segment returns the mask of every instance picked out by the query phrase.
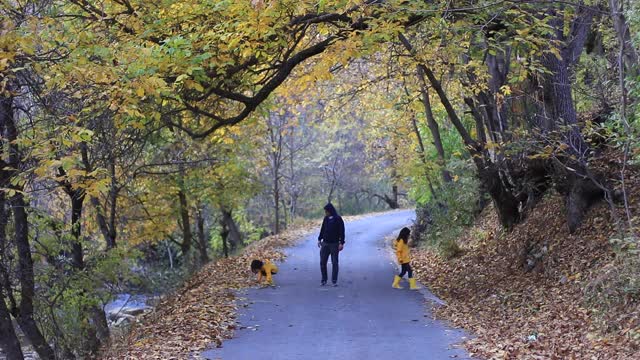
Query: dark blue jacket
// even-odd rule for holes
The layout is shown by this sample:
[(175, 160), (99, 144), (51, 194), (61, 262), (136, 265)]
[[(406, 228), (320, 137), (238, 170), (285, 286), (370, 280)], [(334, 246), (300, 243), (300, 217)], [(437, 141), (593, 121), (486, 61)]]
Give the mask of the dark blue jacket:
[(334, 207), (330, 202), (323, 208), (331, 214), (324, 217), (318, 240), (327, 243), (338, 243), (345, 244), (345, 229), (343, 220), (337, 213)]

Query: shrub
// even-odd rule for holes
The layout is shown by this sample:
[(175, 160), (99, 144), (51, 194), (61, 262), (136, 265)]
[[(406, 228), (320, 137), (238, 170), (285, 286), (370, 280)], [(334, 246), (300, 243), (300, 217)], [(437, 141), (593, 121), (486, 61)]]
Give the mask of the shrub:
[(616, 259), (605, 266), (598, 276), (589, 283), (585, 289), (585, 302), (592, 307), (597, 320), (601, 328), (606, 331), (618, 331), (626, 327), (640, 329), (640, 321), (637, 317), (629, 318), (610, 318), (615, 314), (634, 314), (629, 309), (635, 307), (640, 307), (640, 251), (638, 241), (635, 237), (630, 236), (610, 239), (612, 244), (616, 250)]
[(438, 197), (431, 198), (426, 204), (418, 206), (416, 224), (414, 227), (416, 239), (433, 247), (445, 258), (450, 258), (460, 255), (462, 251), (456, 240), (473, 222), (479, 211), (479, 183), (467, 161), (454, 161), (449, 164), (449, 168), (454, 176), (454, 182), (440, 186), (436, 192)]

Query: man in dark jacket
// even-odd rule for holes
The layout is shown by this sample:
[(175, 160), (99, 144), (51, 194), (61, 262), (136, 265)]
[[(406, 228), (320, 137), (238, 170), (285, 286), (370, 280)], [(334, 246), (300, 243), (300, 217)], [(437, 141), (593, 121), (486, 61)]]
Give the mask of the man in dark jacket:
[(325, 214), (318, 239), (318, 246), (320, 249), (320, 264), (322, 276), (321, 285), (326, 285), (327, 279), (327, 264), (329, 256), (331, 256), (332, 266), (332, 280), (333, 286), (337, 286), (337, 282), (339, 267), (339, 252), (343, 249), (345, 241), (345, 231), (343, 219), (338, 215), (336, 210), (332, 204), (328, 203), (324, 208)]

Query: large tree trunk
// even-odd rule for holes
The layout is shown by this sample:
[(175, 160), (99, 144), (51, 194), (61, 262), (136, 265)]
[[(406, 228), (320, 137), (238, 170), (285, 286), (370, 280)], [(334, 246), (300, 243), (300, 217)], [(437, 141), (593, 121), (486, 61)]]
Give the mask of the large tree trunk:
[[(6, 355), (8, 360), (23, 359), (23, 355), (20, 344), (14, 329), (9, 310), (7, 307), (7, 300), (4, 295), (5, 289), (8, 289), (9, 285), (4, 283), (9, 279), (3, 264), (0, 263), (0, 271), (2, 271), (0, 282), (0, 345)], [(8, 215), (6, 209), (6, 202), (4, 193), (0, 191), (0, 259), (4, 260), (6, 255), (5, 252), (7, 239), (6, 234), (7, 219)], [(0, 177), (0, 187), (4, 187), (3, 177)], [(0, 159), (0, 167), (4, 165)], [(0, 169), (0, 173), (2, 173), (3, 169)]]
[[(86, 345), (83, 350), (87, 356), (97, 353), (102, 342), (107, 340), (109, 336), (109, 331), (104, 310), (96, 306), (87, 307), (80, 304), (80, 313), (87, 321), (84, 327)], [(72, 228), (71, 231), (73, 238), (71, 253), (72, 267), (78, 271), (82, 271), (85, 267), (83, 259), (83, 249), (81, 239), (82, 234), (81, 221), (85, 194), (83, 190), (72, 188), (70, 183), (63, 184), (66, 192), (69, 196), (72, 204), (71, 219)], [(59, 171), (64, 175), (64, 169)]]
[[(559, 125), (565, 125), (575, 129), (577, 122), (577, 116), (572, 95), (571, 77), (574, 67), (577, 63), (584, 48), (595, 10), (589, 7), (585, 6), (578, 9), (572, 22), (569, 37), (565, 33), (565, 19), (563, 13), (553, 9), (549, 11), (552, 17), (549, 24), (554, 27), (556, 32), (550, 40), (561, 44), (558, 50), (560, 57), (552, 53), (546, 53), (542, 58), (542, 62), (548, 72), (545, 76), (543, 86), (545, 104), (550, 105), (551, 116), (544, 125), (546, 130), (554, 130)], [(585, 156), (586, 147), (581, 135), (577, 138), (572, 138), (574, 131), (570, 131), (568, 142), (574, 141), (576, 143), (568, 143), (577, 156)]]
[(567, 128), (564, 132), (564, 141), (568, 148), (562, 160), (566, 163), (561, 167), (556, 167), (557, 176), (566, 178), (567, 183), (563, 186), (569, 190), (565, 192), (567, 206), (568, 224), (570, 232), (574, 232), (580, 224), (584, 215), (593, 202), (603, 197), (604, 193), (594, 182), (588, 167), (589, 147), (582, 135), (578, 123), (578, 118), (572, 95), (571, 78), (574, 66), (576, 65), (583, 50), (595, 11), (592, 7), (585, 7), (578, 9), (572, 22), (570, 34), (566, 36), (562, 29), (565, 19), (560, 13), (555, 14), (555, 18), (551, 21), (552, 25), (558, 27), (554, 40), (562, 44), (559, 50), (561, 57), (550, 54), (543, 55), (543, 64), (549, 72), (545, 77), (544, 84), (545, 103), (551, 106), (551, 118), (547, 124), (547, 130), (552, 130), (561, 125)]
[(71, 204), (71, 232), (73, 239), (71, 246), (71, 263), (74, 268), (80, 270), (84, 269), (83, 254), (83, 250), (81, 240), (82, 229), (81, 228), (81, 220), (85, 197), (85, 193), (83, 189), (75, 189), (67, 177), (66, 171), (61, 166), (58, 170), (60, 177), (64, 180), (59, 180), (58, 182), (63, 188), (65, 192), (69, 197)]
[(274, 169), (273, 189), (273, 193), (274, 203), (273, 202), (275, 218), (274, 229), (274, 233), (277, 234), (280, 232), (280, 198), (279, 179), (279, 175), (278, 168)]
[(543, 125), (545, 130), (553, 130), (557, 129), (558, 125), (572, 125), (577, 123), (577, 115), (574, 108), (572, 95), (569, 65), (564, 59), (559, 59), (553, 54), (548, 54), (543, 57), (543, 63), (549, 72), (545, 77), (544, 84), (544, 103), (550, 105), (551, 112), (547, 116)]
[(68, 193), (71, 198), (72, 208), (71, 220), (72, 228), (72, 235), (74, 240), (72, 244), (72, 262), (74, 267), (80, 270), (84, 269), (83, 250), (81, 240), (81, 221), (84, 199), (85, 198), (84, 191), (80, 190), (76, 190)]
[(181, 251), (185, 257), (189, 252), (191, 248), (192, 240), (193, 236), (191, 230), (189, 212), (187, 200), (186, 195), (182, 189), (178, 193), (180, 208), (180, 212), (181, 224), (183, 235), (183, 240), (181, 243)]
[[(111, 154), (109, 158), (110, 186), (107, 203), (109, 206), (109, 221), (105, 214), (105, 209), (97, 198), (91, 196), (91, 204), (95, 207), (98, 226), (104, 238), (107, 250), (112, 249), (117, 246), (116, 240), (117, 236), (116, 223), (117, 197), (119, 192), (116, 179), (115, 168), (115, 160)], [(94, 171), (89, 159), (87, 145), (82, 142), (81, 147), (82, 160), (86, 171), (89, 172)]]
[(521, 220), (520, 208), (519, 206), (520, 202), (518, 200), (503, 182), (496, 165), (491, 164), (485, 169), (478, 172), (483, 190), (490, 194), (502, 225), (506, 228), (510, 228)]
[(397, 182), (398, 184), (397, 163), (397, 159), (395, 153), (392, 160), (392, 170), (391, 174), (392, 186), (392, 193), (390, 198), (385, 194), (386, 201), (391, 209), (399, 209), (399, 194), (398, 187)]
[(519, 201), (502, 180), (497, 165), (491, 161), (487, 152), (479, 147), (479, 144), (473, 140), (455, 111), (440, 83), (430, 69), (425, 67), (425, 73), (432, 86), (436, 91), (452, 123), (457, 130), (471, 154), (473, 160), (477, 168), (479, 179), (484, 190), (490, 194), (497, 210), (500, 221), (504, 227), (509, 228), (520, 221), (521, 217), (519, 209)]
[[(510, 61), (512, 49), (508, 45), (504, 51), (498, 51), (495, 55), (488, 52), (486, 60), (490, 76), (489, 81), (489, 86), (491, 93), (491, 97), (484, 92), (481, 93), (481, 97), (484, 108), (487, 113), (487, 117), (490, 121), (496, 135), (495, 142), (501, 142), (511, 140), (508, 132), (509, 126), (507, 119), (508, 115), (508, 110), (507, 105), (509, 101), (507, 96), (502, 96), (501, 91), (502, 86), (506, 85), (508, 80), (507, 78), (510, 67)], [(502, 101), (496, 101), (497, 95), (501, 95)]]
[(19, 260), (18, 276), (20, 281), (20, 287), (21, 293), (18, 313), (16, 317), (20, 327), (31, 343), (41, 359), (55, 359), (54, 351), (48, 343), (37, 326), (34, 317), (34, 310), (33, 301), (35, 297), (35, 285), (33, 267), (33, 263), (29, 241), (28, 218), (26, 210), (28, 205), (24, 199), (22, 194), (18, 193), (11, 199), (11, 203), (14, 216), (15, 235), (15, 239)]
[[(34, 318), (34, 309), (33, 302), (35, 295), (35, 284), (32, 258), (29, 240), (29, 231), (27, 209), (28, 205), (21, 192), (22, 188), (12, 186), (11, 188), (18, 192), (9, 199), (14, 218), (14, 239), (18, 254), (18, 276), (21, 291), (19, 307), (14, 315), (23, 332), (34, 347), (41, 359), (46, 360), (55, 358), (54, 352), (38, 328)], [(18, 132), (13, 114), (13, 98), (0, 97), (0, 133), (6, 142), (6, 148), (8, 152), (8, 165), (13, 169), (20, 169), (22, 162), (21, 154), (16, 144), (18, 137)]]
[(639, 63), (638, 53), (635, 48), (631, 38), (631, 33), (628, 22), (624, 13), (624, 0), (609, 0), (610, 9), (612, 14), (611, 18), (617, 35), (618, 41), (623, 51), (624, 62), (626, 66), (627, 72), (630, 75), (637, 75), (640, 69), (638, 69)]
[(398, 186), (394, 184), (392, 187), (392, 195), (393, 203), (390, 207), (393, 209), (395, 209), (399, 208), (399, 197)]
[[(17, 303), (13, 293), (9, 271), (11, 267), (12, 257), (8, 255), (9, 245), (6, 231), (9, 217), (9, 212), (7, 208), (8, 204), (4, 192), (0, 192), (0, 292), (4, 292), (5, 296), (9, 303), (9, 308), (11, 312), (15, 312), (17, 308)], [(0, 188), (5, 186), (9, 183), (8, 173), (0, 168)], [(0, 166), (4, 165), (3, 161), (0, 158)]]
[[(17, 303), (13, 294), (13, 290), (11, 286), (11, 280), (9, 274), (9, 269), (12, 261), (8, 255), (8, 240), (6, 234), (9, 214), (7, 210), (7, 201), (4, 193), (0, 193), (0, 270), (0, 292), (4, 292), (6, 298), (8, 302), (10, 311), (14, 314), (17, 310)], [(0, 177), (0, 187), (4, 183)]]
[(91, 202), (96, 210), (96, 217), (100, 231), (102, 234), (106, 244), (107, 249), (111, 249), (117, 247), (116, 238), (117, 234), (115, 229), (110, 228), (109, 223), (104, 213), (103, 207), (99, 199), (95, 198), (91, 198)]
[(571, 179), (570, 182), (570, 190), (566, 198), (566, 204), (568, 215), (567, 223), (570, 233), (574, 233), (580, 225), (588, 209), (597, 201), (603, 198), (605, 192), (600, 188), (590, 179), (579, 178), (574, 175), (570, 175)]
[(291, 175), (290, 180), (290, 187), (289, 192), (290, 198), (289, 215), (292, 222), (295, 219), (297, 214), (297, 204), (299, 195), (299, 191), (296, 183), (297, 181), (294, 164), (295, 164), (294, 159), (295, 152), (291, 149), (289, 156), (289, 170)]
[(110, 204), (109, 213), (109, 231), (107, 241), (107, 248), (111, 249), (116, 247), (116, 240), (117, 234), (116, 225), (117, 203), (117, 199), (119, 190), (116, 177), (115, 160), (114, 156), (111, 154), (110, 159), (109, 168), (111, 181), (110, 185), (109, 196), (109, 206)]
[(415, 134), (418, 140), (419, 147), (419, 151), (420, 159), (423, 164), (425, 169), (424, 174), (426, 180), (433, 198), (437, 200), (437, 195), (434, 189), (427, 169), (428, 165), (428, 161), (424, 144), (420, 131), (417, 125), (415, 114), (412, 114), (412, 123)]
[[(293, 221), (294, 221), (297, 215), (297, 207), (298, 197), (297, 193), (292, 193), (291, 195), (289, 207), (289, 216), (292, 222)], [(293, 190), (296, 191), (298, 190)]]
[(204, 210), (202, 204), (198, 209), (196, 213), (197, 231), (197, 244), (200, 256), (200, 260), (202, 264), (206, 264), (209, 260), (207, 249), (208, 249), (208, 244), (205, 231), (205, 227)]
[(287, 208), (287, 204), (286, 204), (284, 196), (282, 197), (281, 198), (282, 220), (282, 228), (287, 230), (289, 222)]
[(228, 235), (227, 239), (231, 250), (233, 251), (243, 246), (243, 242), (242, 235), (238, 227), (233, 218), (231, 210), (221, 209), (222, 217), (222, 221), (228, 231)]
[(221, 231), (220, 233), (222, 241), (223, 253), (225, 258), (228, 258), (229, 254), (229, 250), (228, 241), (229, 230), (226, 222), (225, 222), (223, 217), (221, 217), (220, 220)]
[(95, 306), (90, 309), (91, 315), (91, 324), (95, 331), (95, 335), (98, 340), (100, 344), (102, 344), (109, 340), (110, 335), (110, 331), (108, 325), (107, 318), (104, 310), (101, 307)]
[(487, 144), (487, 139), (485, 129), (484, 119), (478, 110), (475, 101), (470, 97), (465, 97), (464, 100), (465, 104), (467, 104), (474, 119), (476, 128), (477, 136), (477, 141), (483, 144)]
[(420, 84), (420, 89), (428, 127), (431, 133), (434, 145), (436, 149), (440, 163), (444, 183), (452, 183), (452, 178), (446, 167), (446, 156), (442, 142), (438, 124), (433, 115), (428, 87), (425, 79), (424, 66), (419, 64), (417, 67), (417, 72)]
[[(273, 201), (274, 215), (275, 219), (274, 228), (274, 233), (279, 233), (281, 228), (280, 211), (281, 192), (280, 187), (281, 169), (283, 152), (282, 154), (284, 136), (283, 135), (283, 127), (286, 122), (286, 115), (277, 119), (278, 115), (270, 114), (267, 124), (269, 128), (269, 136), (271, 149), (268, 155), (271, 163), (272, 179), (273, 183), (272, 185)], [(286, 207), (282, 209), (286, 212)]]
[(20, 360), (24, 358), (19, 341), (14, 330), (10, 314), (6, 306), (4, 295), (2, 291), (0, 291), (0, 346), (7, 357), (7, 360)]

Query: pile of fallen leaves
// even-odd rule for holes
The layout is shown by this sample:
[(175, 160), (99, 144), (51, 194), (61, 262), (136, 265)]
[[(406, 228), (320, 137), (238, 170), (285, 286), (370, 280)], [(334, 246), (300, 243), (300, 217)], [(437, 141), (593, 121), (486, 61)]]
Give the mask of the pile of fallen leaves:
[[(617, 256), (609, 241), (617, 232), (607, 204), (602, 203), (592, 207), (577, 233), (569, 235), (562, 197), (550, 194), (533, 210), (523, 222), (510, 231), (503, 231), (493, 209), (487, 208), (474, 225), (458, 241), (464, 252), (463, 256), (450, 260), (444, 260), (427, 248), (414, 251), (413, 260), (419, 279), (448, 304), (433, 309), (436, 315), (468, 330), (473, 336), (464, 345), (473, 355), (481, 358), (502, 359), (640, 359), (640, 300), (629, 298), (619, 302), (618, 306), (608, 307), (587, 301), (594, 283), (617, 266)], [(637, 214), (640, 209), (640, 175), (636, 172), (628, 175), (632, 214)]]
[(252, 259), (267, 259), (278, 261), (285, 259), (281, 249), (292, 245), (318, 226), (318, 222), (309, 222), (297, 226), (295, 230), (289, 230), (281, 234), (271, 236), (250, 244), (240, 255), (211, 262), (193, 276), (175, 293), (165, 297), (152, 313), (144, 316), (134, 325), (126, 338), (120, 343), (111, 344), (104, 352), (102, 359), (174, 359), (197, 358), (204, 349), (221, 344), (223, 339), (232, 337), (235, 327), (236, 309), (234, 290), (256, 285), (255, 278), (249, 271), (249, 265)]

